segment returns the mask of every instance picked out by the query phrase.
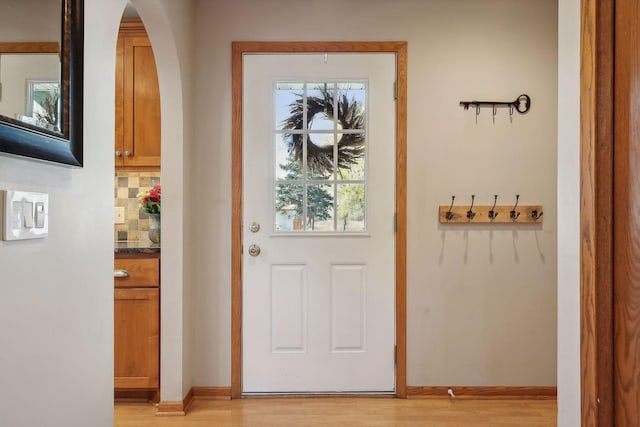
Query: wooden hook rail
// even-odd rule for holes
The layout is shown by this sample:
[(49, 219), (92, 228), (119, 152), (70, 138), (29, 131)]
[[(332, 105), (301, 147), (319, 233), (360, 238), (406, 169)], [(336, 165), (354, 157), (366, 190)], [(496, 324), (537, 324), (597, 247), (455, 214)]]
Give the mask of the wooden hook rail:
[[(454, 206), (444, 205), (439, 205), (439, 222), (443, 224), (465, 224), (488, 223), (502, 224), (543, 223), (543, 205), (524, 205), (518, 206), (514, 212), (514, 205), (477, 205), (472, 207), (469, 205), (458, 205)], [(493, 212), (494, 218), (490, 218), (490, 212)], [(468, 216), (471, 207), (473, 214)]]

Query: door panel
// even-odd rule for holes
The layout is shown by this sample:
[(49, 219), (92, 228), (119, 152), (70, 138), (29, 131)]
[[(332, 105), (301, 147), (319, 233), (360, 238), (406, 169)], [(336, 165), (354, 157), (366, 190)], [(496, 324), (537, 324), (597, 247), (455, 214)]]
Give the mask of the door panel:
[(366, 338), (365, 330), (366, 324), (366, 265), (332, 265), (331, 296), (332, 352), (362, 352), (367, 350), (365, 344)]
[(395, 277), (394, 273), (395, 243), (394, 218), (395, 194), (395, 103), (393, 97), (393, 83), (395, 79), (395, 54), (332, 54), (327, 57), (323, 55), (248, 55), (244, 56), (243, 103), (243, 246), (243, 393), (296, 392), (393, 392), (395, 385)]

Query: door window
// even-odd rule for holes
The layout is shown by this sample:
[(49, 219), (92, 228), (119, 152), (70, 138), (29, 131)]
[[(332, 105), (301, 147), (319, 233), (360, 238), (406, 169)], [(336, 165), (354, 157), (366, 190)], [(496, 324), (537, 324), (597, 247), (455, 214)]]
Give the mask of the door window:
[(331, 232), (366, 232), (366, 199), (367, 81), (333, 81), (317, 82), (299, 81), (295, 82), (276, 82), (275, 87), (275, 118), (273, 127), (275, 135), (275, 161), (274, 208), (276, 232), (314, 233)]

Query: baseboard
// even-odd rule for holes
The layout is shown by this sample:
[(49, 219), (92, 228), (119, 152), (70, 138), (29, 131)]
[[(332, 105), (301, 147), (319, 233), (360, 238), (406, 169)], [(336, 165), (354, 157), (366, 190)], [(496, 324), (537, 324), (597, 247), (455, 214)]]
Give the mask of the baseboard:
[(162, 402), (158, 403), (157, 407), (156, 416), (185, 416), (187, 413), (194, 399), (194, 394), (192, 387), (184, 398), (182, 402)]
[(195, 398), (200, 399), (225, 400), (231, 400), (231, 387), (193, 387), (191, 390)]
[(114, 390), (114, 402), (147, 402), (158, 403), (159, 399), (158, 390)]
[(445, 386), (407, 386), (407, 398), (439, 398), (443, 399), (452, 398), (449, 394), (449, 390), (452, 391), (456, 399), (498, 399), (502, 400), (511, 399), (552, 400), (557, 400), (557, 387), (517, 386), (513, 387), (505, 386), (453, 386), (449, 387)]
[[(502, 400), (513, 399), (546, 400), (555, 400), (557, 396), (557, 387), (532, 387), (484, 386), (456, 386), (452, 387), (442, 386), (407, 386), (407, 398), (421, 398), (444, 399), (452, 398), (449, 394), (449, 389), (453, 392), (456, 399), (498, 399)], [(227, 400), (231, 399), (231, 387), (192, 387), (184, 398), (182, 402), (160, 402), (157, 406), (156, 416), (185, 416), (194, 400), (198, 399)], [(374, 397), (372, 396), (358, 396), (362, 397)], [(329, 397), (336, 397), (334, 394)]]

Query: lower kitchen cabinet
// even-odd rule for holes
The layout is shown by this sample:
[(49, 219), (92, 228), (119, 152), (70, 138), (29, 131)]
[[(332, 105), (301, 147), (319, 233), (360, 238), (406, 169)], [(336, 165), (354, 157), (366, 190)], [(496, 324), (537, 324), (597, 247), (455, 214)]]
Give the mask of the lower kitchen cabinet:
[[(153, 259), (156, 270), (148, 268), (148, 259), (140, 259), (141, 263), (134, 259), (115, 259), (116, 273), (114, 295), (114, 385), (116, 397), (144, 396), (156, 401), (159, 394), (159, 369), (160, 357), (159, 353), (160, 329), (160, 293), (158, 277), (159, 267), (159, 259)], [(135, 287), (138, 284), (151, 287)], [(123, 277), (117, 278), (118, 271)], [(139, 268), (146, 263), (146, 268)]]

